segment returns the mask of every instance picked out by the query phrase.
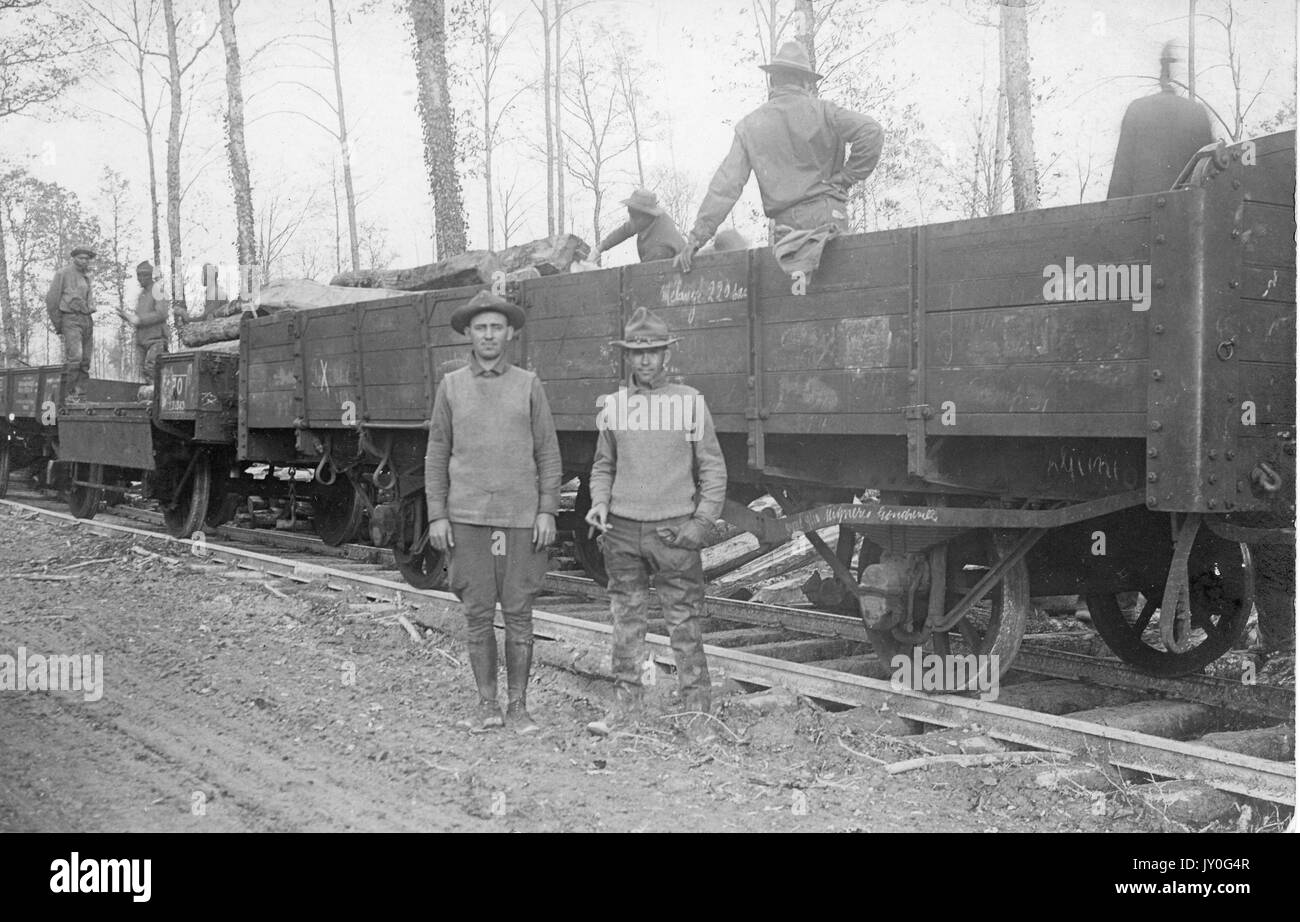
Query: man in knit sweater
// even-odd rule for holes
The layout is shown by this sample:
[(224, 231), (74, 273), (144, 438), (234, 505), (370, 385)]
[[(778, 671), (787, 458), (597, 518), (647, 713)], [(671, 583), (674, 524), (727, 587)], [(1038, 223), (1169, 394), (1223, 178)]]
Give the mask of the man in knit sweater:
[[(518, 305), (482, 291), (450, 315), (452, 329), (469, 336), (472, 348), (468, 364), (446, 375), (437, 387), (424, 466), (430, 542), (437, 551), (450, 554), (450, 586), (463, 602), (468, 625), (468, 654), (479, 697), (474, 716), (460, 724), (477, 731), (507, 724), (519, 734), (538, 730), (525, 705), (533, 649), (532, 602), (541, 588), (547, 565), (547, 546), (554, 541), (562, 468), (555, 428), (542, 384), (534, 373), (515, 367), (505, 355), (506, 345), (524, 325), (525, 313)], [(496, 604), (500, 603), (505, 624), (508, 706), (504, 722), (497, 699), (497, 650), (493, 621)]]
[(614, 708), (602, 719), (587, 726), (591, 732), (604, 736), (634, 721), (640, 712), (648, 595), (652, 575), (669, 629), (684, 710), (695, 715), (685, 729), (695, 742), (712, 740), (711, 684), (700, 632), (704, 587), (700, 549), (721, 512), (726, 490), (726, 467), (707, 406), (696, 389), (667, 381), (668, 346), (674, 343), (663, 320), (639, 306), (626, 326), (624, 339), (614, 342), (625, 350), (633, 370), (629, 385), (604, 398), (597, 423), (599, 432), (590, 482), (592, 506), (585, 520), (604, 533), (603, 546), (613, 621), (613, 667), (616, 697)]

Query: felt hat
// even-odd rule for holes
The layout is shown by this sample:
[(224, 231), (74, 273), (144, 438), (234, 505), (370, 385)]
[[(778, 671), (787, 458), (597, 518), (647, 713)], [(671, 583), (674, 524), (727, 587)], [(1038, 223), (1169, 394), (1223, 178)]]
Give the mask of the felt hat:
[(97, 255), (94, 250), (84, 246), (80, 246), (73, 248), (70, 255), (73, 257), (84, 255), (93, 259)]
[(663, 210), (658, 204), (656, 195), (646, 189), (637, 188), (628, 199), (622, 200), (622, 204), (629, 208), (656, 216), (664, 214)]
[(625, 327), (624, 338), (610, 343), (628, 350), (650, 350), (664, 348), (680, 340), (669, 336), (668, 327), (662, 319), (642, 306), (636, 309)]
[(151, 277), (155, 268), (148, 259), (139, 263), (136, 267), (137, 274), (143, 274), (148, 273)]
[(463, 335), (466, 334), (468, 325), (476, 315), (488, 311), (499, 312), (505, 316), (509, 325), (518, 331), (525, 326), (526, 314), (521, 307), (484, 289), (467, 302), (454, 310), (450, 318), (450, 325), (454, 331)]
[(816, 80), (823, 79), (821, 75), (812, 70), (807, 52), (803, 45), (796, 41), (787, 41), (781, 47), (776, 54), (768, 64), (759, 65), (761, 69), (770, 72), (780, 70), (799, 72)]

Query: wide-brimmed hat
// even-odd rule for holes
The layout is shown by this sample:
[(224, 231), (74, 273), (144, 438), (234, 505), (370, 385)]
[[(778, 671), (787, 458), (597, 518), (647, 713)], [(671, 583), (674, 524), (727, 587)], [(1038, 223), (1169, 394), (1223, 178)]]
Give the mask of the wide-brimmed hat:
[(526, 314), (520, 306), (485, 290), (480, 292), (464, 304), (453, 311), (450, 318), (450, 325), (455, 332), (465, 334), (469, 324), (476, 315), (488, 311), (499, 312), (505, 316), (509, 325), (518, 331), (525, 326)]
[(625, 327), (623, 339), (612, 341), (611, 345), (616, 345), (628, 350), (648, 350), (664, 348), (680, 340), (669, 336), (667, 324), (659, 317), (642, 306), (636, 309)]
[(621, 202), (629, 208), (657, 216), (665, 213), (658, 204), (656, 195), (646, 189), (638, 188), (626, 199)]
[(816, 80), (822, 79), (822, 75), (818, 74), (812, 69), (806, 49), (801, 43), (794, 41), (787, 41), (781, 47), (776, 54), (768, 64), (758, 65), (762, 69), (769, 72), (780, 70), (794, 71), (811, 77)]
[(72, 249), (70, 256), (75, 257), (80, 255), (84, 255), (94, 259), (97, 254), (90, 248), (83, 246), (79, 246)]

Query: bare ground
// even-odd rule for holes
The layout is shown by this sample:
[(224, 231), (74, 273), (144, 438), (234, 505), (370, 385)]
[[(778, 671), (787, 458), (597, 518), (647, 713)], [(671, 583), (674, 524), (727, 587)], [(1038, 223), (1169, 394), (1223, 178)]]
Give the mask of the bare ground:
[[(727, 728), (720, 743), (694, 748), (662, 718), (631, 735), (602, 740), (585, 734), (584, 724), (600, 714), (611, 692), (607, 683), (545, 665), (535, 666), (529, 704), (546, 731), (527, 739), (501, 731), (473, 735), (453, 725), (469, 708), (471, 688), (454, 606), (436, 604), (406, 611), (413, 621), (444, 625), (416, 644), (391, 615), (319, 586), (273, 592), (259, 579), (225, 577), (201, 562), (141, 555), (127, 542), (85, 536), (73, 528), (0, 515), (0, 654), (103, 654), (105, 680), (102, 700), (88, 702), (77, 692), (0, 691), (0, 831), (445, 831), (1117, 831), (1179, 829), (1121, 786), (1103, 797), (1067, 785), (1048, 790), (1034, 781), (1043, 766), (939, 767), (890, 777), (875, 763), (923, 754), (914, 744), (875, 733), (872, 714), (830, 714), (802, 701), (761, 717), (726, 698), (720, 715)], [(31, 575), (71, 576), (62, 580), (32, 580)]]

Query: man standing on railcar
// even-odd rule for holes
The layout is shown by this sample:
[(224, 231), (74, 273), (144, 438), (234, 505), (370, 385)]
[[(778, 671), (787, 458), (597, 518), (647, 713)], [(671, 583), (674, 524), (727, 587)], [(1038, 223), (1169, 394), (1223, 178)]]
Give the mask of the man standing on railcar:
[(645, 189), (636, 189), (629, 198), (622, 201), (628, 211), (629, 219), (605, 237), (597, 247), (597, 257), (635, 235), (639, 260), (643, 262), (673, 258), (683, 249), (685, 242), (673, 219), (658, 205), (657, 196)]
[[(562, 470), (557, 437), (545, 393), (537, 376), (510, 363), (504, 348), (526, 321), (521, 307), (484, 291), (451, 313), (451, 328), (471, 339), (469, 364), (446, 375), (437, 387), (424, 466), (430, 542), (435, 549), (450, 556), (450, 585), (463, 602), (468, 628), (468, 654), (478, 694), (475, 713), (460, 725), (481, 731), (506, 724), (521, 735), (539, 730), (526, 708), (526, 693), (533, 651), (532, 606), (547, 568), (547, 546), (554, 541)], [(497, 649), (493, 621), (498, 602), (504, 618), (508, 707), (503, 721), (497, 697)]]
[(116, 310), (120, 318), (135, 329), (135, 348), (137, 364), (148, 386), (152, 384), (158, 356), (168, 352), (167, 310), (164, 302), (159, 302), (153, 295), (154, 277), (154, 266), (147, 260), (137, 264), (137, 280), (141, 288), (134, 312), (121, 309)]
[(1215, 141), (1207, 110), (1196, 101), (1178, 95), (1177, 82), (1172, 75), (1174, 65), (1182, 61), (1176, 42), (1167, 42), (1161, 51), (1160, 92), (1136, 100), (1129, 105), (1124, 116), (1107, 197), (1108, 199), (1166, 191), (1171, 188), (1185, 166), (1198, 150)]
[(639, 306), (626, 325), (624, 339), (614, 342), (625, 351), (633, 370), (627, 386), (604, 398), (598, 422), (599, 435), (590, 481), (592, 506), (585, 520), (604, 533), (603, 546), (613, 621), (613, 671), (615, 678), (615, 705), (604, 718), (588, 725), (589, 731), (603, 736), (636, 721), (642, 705), (641, 673), (650, 581), (653, 577), (670, 634), (684, 710), (695, 713), (686, 729), (692, 740), (703, 743), (715, 737), (710, 714), (711, 684), (701, 636), (704, 582), (700, 551), (722, 508), (726, 490), (726, 467), (707, 406), (696, 389), (667, 381), (668, 347), (675, 342), (663, 320)]
[(90, 264), (96, 255), (92, 249), (79, 245), (71, 251), (72, 263), (56, 272), (46, 296), (47, 313), (52, 325), (62, 341), (64, 360), (63, 391), (67, 399), (76, 400), (84, 398), (93, 354), (93, 293), (90, 278)]
[[(769, 64), (759, 66), (769, 74), (769, 101), (745, 116), (736, 126), (732, 146), (713, 178), (685, 246), (674, 262), (682, 272), (690, 272), (693, 253), (708, 241), (738, 200), (752, 170), (756, 176), (765, 214), (776, 222), (779, 230), (821, 232), (822, 242), (834, 234), (849, 230), (846, 203), (848, 189), (874, 172), (883, 146), (883, 130), (874, 119), (813, 96), (810, 88), (822, 77), (811, 68), (806, 50), (799, 42), (785, 42)], [(845, 144), (852, 145), (846, 160)]]

